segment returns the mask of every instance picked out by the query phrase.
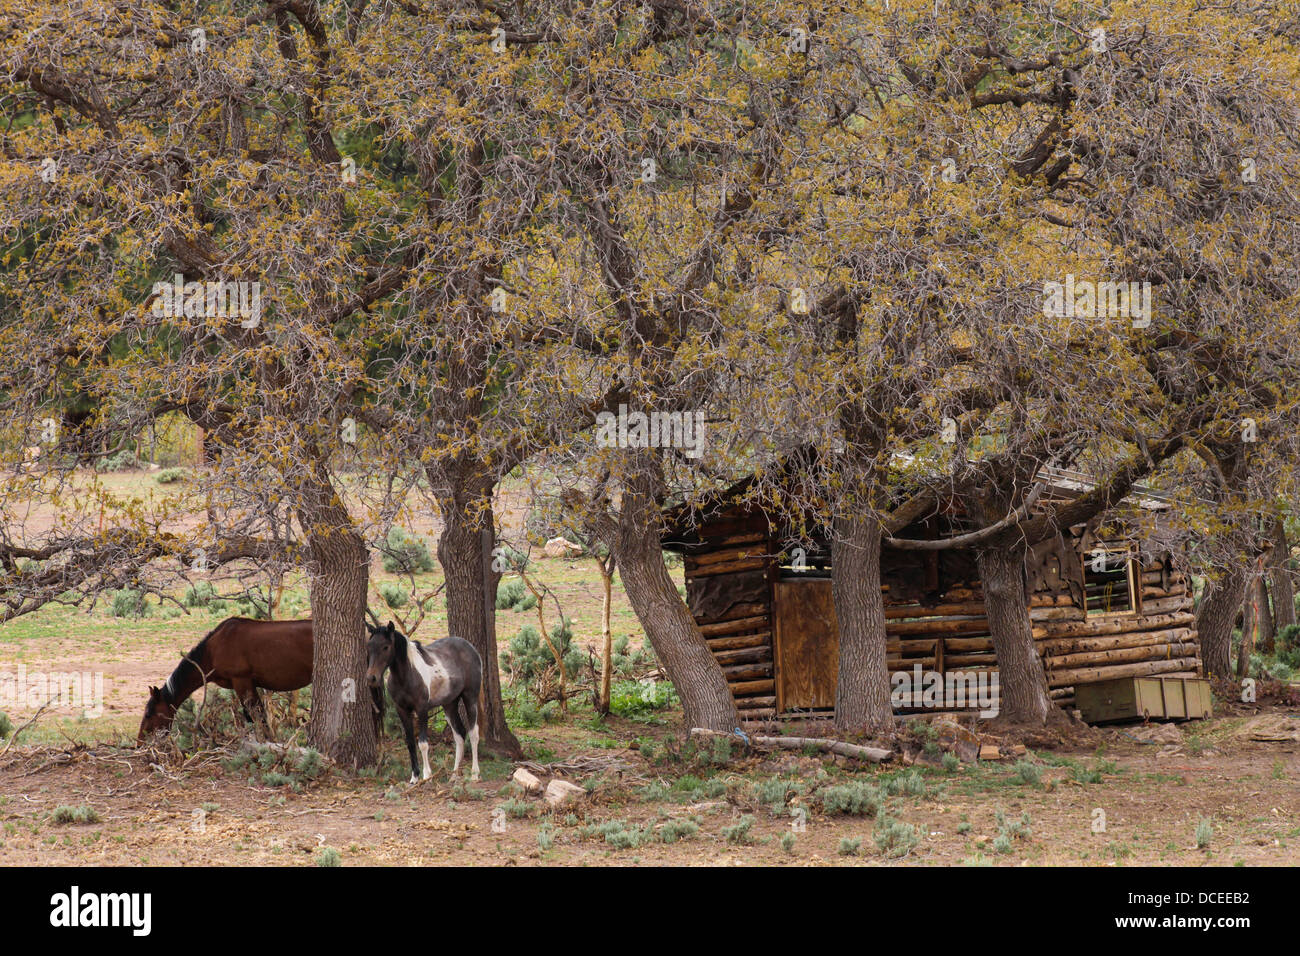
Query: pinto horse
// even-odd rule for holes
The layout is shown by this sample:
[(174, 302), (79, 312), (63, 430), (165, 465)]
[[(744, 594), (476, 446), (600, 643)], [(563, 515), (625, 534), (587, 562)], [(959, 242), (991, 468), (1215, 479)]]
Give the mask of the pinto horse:
[[(478, 702), (482, 678), (482, 659), (472, 644), (460, 638), (449, 637), (434, 641), (427, 647), (398, 632), (391, 621), (384, 627), (367, 626), (369, 630), (367, 681), (373, 693), (378, 692), (385, 669), (389, 671), (388, 688), (401, 721), (412, 765), (411, 783), (417, 782), (417, 764), (414, 720), (418, 718), (419, 748), (423, 763), (421, 778), (427, 781), (431, 776), (428, 748), (428, 723), (431, 709), (442, 706), (455, 741), (455, 760), (452, 773), (458, 773), (463, 758), (465, 738), (469, 738), (472, 755), (471, 780), (480, 780), (478, 757)], [(465, 721), (458, 712), (457, 702), (464, 708)]]
[(150, 695), (138, 735), (137, 747), (155, 731), (170, 727), (180, 705), (207, 682), (236, 691), (245, 717), (252, 725), (255, 712), (264, 723), (265, 711), (257, 688), (272, 691), (295, 691), (310, 684), (312, 676), (313, 640), (311, 620), (263, 621), (233, 617), (220, 623), (184, 656), (162, 688), (150, 687)]

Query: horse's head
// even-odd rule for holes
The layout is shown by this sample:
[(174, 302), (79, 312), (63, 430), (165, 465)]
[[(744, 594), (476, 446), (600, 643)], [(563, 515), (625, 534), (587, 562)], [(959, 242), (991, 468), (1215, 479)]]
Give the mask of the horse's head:
[(163, 693), (158, 687), (149, 687), (150, 694), (137, 737), (137, 746), (143, 744), (145, 740), (159, 730), (165, 730), (169, 728), (177, 711), (176, 706), (168, 701)]
[(367, 624), (370, 634), (368, 645), (368, 664), (366, 678), (368, 685), (372, 688), (379, 688), (385, 671), (392, 663), (397, 650), (400, 635), (396, 630), (393, 622), (389, 621), (386, 626), (376, 628)]

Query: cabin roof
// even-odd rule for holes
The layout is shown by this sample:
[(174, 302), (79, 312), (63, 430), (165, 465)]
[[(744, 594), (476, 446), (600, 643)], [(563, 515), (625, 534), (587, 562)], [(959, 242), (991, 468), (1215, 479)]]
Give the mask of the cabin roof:
[[(756, 476), (750, 475), (694, 504), (686, 503), (665, 509), (664, 548), (674, 550), (695, 539), (700, 526), (731, 520), (741, 523), (747, 519), (765, 523), (765, 510), (760, 503), (744, 500), (757, 481)], [(1080, 471), (1045, 464), (1038, 472), (1038, 479), (1047, 483), (1045, 501), (1072, 500), (1095, 489), (1097, 484), (1095, 477)], [(1171, 511), (1172, 505), (1170, 497), (1146, 485), (1135, 484), (1130, 492), (1122, 501), (1148, 512), (1159, 513)], [(798, 481), (807, 477), (788, 464), (782, 467), (785, 474), (778, 477), (777, 483)], [(915, 456), (896, 453), (893, 460), (901, 465), (915, 463)]]

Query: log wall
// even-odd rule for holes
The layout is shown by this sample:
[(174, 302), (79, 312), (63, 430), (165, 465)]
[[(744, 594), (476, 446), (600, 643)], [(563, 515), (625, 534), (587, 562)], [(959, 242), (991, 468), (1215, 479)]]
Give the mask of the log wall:
[(777, 569), (764, 522), (734, 520), (701, 527), (696, 541), (683, 547), (688, 604), (712, 653), (723, 670), (743, 721), (769, 720), (776, 715), (771, 584)]
[[(1174, 568), (1167, 554), (1135, 557), (1141, 569), (1134, 574), (1139, 607), (1118, 612), (1089, 613), (1085, 607), (1098, 604), (1087, 577), (1083, 547), (1097, 543), (1080, 532), (1042, 543), (1032, 550), (1026, 570), (1033, 635), (1044, 664), (1051, 698), (1064, 706), (1072, 705), (1076, 685), (1117, 678), (1160, 674), (1199, 676), (1202, 672), (1190, 581)], [(769, 534), (765, 518), (732, 515), (702, 527), (683, 548), (688, 604), (734, 695), (742, 721), (767, 720), (779, 716), (773, 587), (782, 574), (777, 559), (778, 544)], [(904, 670), (977, 672), (997, 668), (974, 557), (964, 552), (915, 553), (885, 550), (881, 557), (887, 628), (887, 661), (890, 672)], [(812, 569), (802, 580), (826, 575), (825, 569)]]
[[(1061, 613), (1034, 620), (1033, 635), (1044, 664), (1052, 698), (1066, 707), (1073, 703), (1075, 685), (1121, 678), (1155, 675), (1178, 676), (1202, 676), (1203, 670), (1193, 610), (1194, 600), (1190, 579), (1173, 567), (1169, 555), (1135, 555), (1134, 585), (1139, 599), (1137, 609), (1115, 613), (1086, 613), (1074, 594)], [(1032, 602), (1060, 598), (1078, 587), (1074, 582), (1047, 581), (1039, 577)], [(1075, 540), (1076, 545), (1092, 543)]]

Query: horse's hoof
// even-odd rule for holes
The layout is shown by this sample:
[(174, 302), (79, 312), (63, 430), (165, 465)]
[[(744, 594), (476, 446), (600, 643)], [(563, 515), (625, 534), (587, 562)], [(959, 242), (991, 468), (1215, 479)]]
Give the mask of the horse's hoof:
[(411, 786), (418, 782), (417, 777), (413, 774), (410, 778), (408, 782)]
[(473, 782), (478, 782), (482, 779), (479, 773), (476, 772), (471, 774), (470, 779)]

